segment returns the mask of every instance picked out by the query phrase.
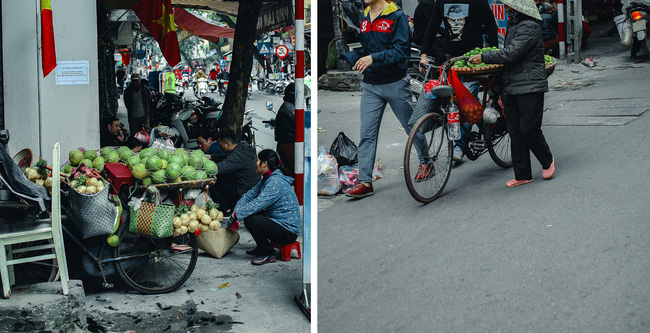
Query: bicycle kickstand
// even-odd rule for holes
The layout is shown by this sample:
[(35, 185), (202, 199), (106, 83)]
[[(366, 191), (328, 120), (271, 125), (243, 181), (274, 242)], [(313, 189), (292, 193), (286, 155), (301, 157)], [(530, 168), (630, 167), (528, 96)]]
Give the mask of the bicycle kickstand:
[(114, 287), (114, 285), (110, 283), (107, 282), (105, 275), (102, 261), (101, 260), (101, 259), (97, 261), (97, 263), (99, 268), (104, 282), (102, 284), (103, 287), (107, 289), (110, 289)]

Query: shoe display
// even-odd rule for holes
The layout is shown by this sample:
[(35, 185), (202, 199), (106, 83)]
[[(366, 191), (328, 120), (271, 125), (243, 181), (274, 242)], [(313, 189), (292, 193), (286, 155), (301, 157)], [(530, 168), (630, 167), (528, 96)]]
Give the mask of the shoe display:
[(375, 194), (371, 183), (368, 187), (364, 183), (359, 183), (356, 185), (346, 193), (346, 196), (357, 198), (361, 198)]
[(461, 147), (457, 146), (453, 148), (453, 160), (457, 162), (461, 162), (464, 156), (464, 153)]
[(428, 163), (430, 164), (423, 164), (419, 165), (418, 170), (414, 178), (415, 182), (422, 182), (430, 179), (434, 176), (435, 172), (434, 171), (434, 167), (433, 163)]
[(542, 170), (543, 174), (543, 179), (547, 180), (553, 177), (553, 176), (555, 172), (555, 167), (554, 156), (552, 162), (552, 163), (548, 169), (544, 169)]
[(530, 183), (534, 181), (533, 179), (527, 180), (521, 180), (513, 179), (509, 181), (506, 184), (507, 187), (513, 187), (525, 184)]
[(263, 264), (275, 262), (277, 260), (277, 256), (275, 255), (270, 255), (268, 256), (261, 256), (251, 260), (251, 263), (254, 265), (263, 265)]

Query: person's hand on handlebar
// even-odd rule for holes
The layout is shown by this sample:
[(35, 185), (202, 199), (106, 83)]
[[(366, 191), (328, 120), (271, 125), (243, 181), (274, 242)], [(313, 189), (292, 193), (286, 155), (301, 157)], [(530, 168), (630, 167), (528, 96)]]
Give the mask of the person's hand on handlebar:
[(419, 71), (424, 74), (425, 72), (426, 74), (427, 66), (430, 63), (426, 54), (421, 54), (421, 58), (419, 67)]
[(469, 58), (469, 63), (474, 64), (479, 64), (483, 62), (481, 54), (477, 55), (475, 55)]

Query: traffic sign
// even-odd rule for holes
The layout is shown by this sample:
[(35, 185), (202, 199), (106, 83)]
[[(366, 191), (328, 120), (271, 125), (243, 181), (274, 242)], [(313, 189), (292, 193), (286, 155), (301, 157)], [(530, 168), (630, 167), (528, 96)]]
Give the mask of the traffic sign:
[(271, 54), (271, 47), (270, 42), (262, 42), (264, 43), (259, 43), (257, 44), (258, 48), (258, 54), (262, 55), (267, 54)]
[(282, 59), (283, 59), (288, 55), (289, 51), (286, 45), (280, 45), (276, 47), (275, 52), (278, 57)]

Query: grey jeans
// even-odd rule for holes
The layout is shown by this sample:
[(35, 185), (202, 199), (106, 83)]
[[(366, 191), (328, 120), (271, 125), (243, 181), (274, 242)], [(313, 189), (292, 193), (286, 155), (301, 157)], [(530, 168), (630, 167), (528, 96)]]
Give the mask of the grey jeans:
[[(383, 84), (377, 84), (361, 83), (362, 90), (360, 112), (361, 125), (360, 126), (360, 142), (358, 148), (358, 158), (359, 172), (358, 181), (368, 183), (372, 182), (372, 171), (376, 155), (377, 144), (379, 129), (384, 111), (388, 103), (407, 134), (412, 130), (408, 123), (413, 111), (412, 96), (410, 84), (408, 76), (402, 79), (393, 83)], [(424, 159), (422, 154), (426, 151), (426, 144), (424, 135), (420, 134), (415, 139), (416, 145), (416, 149), (420, 158), (420, 163), (424, 163)]]

